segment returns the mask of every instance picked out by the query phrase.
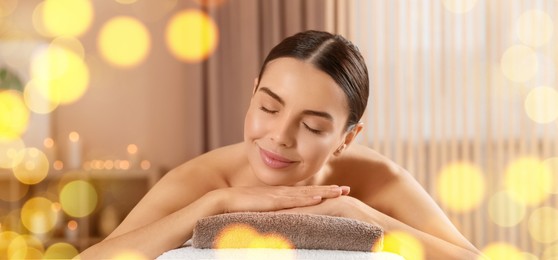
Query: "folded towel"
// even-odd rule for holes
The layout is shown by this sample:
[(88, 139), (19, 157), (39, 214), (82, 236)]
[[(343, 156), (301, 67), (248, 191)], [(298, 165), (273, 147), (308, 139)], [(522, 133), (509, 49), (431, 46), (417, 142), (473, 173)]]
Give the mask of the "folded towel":
[(370, 251), (382, 248), (383, 230), (379, 227), (360, 221), (346, 218), (318, 215), (293, 213), (253, 212), (246, 212), (242, 213), (228, 213), (207, 217), (199, 220), (194, 228), (192, 242), (194, 248), (211, 248), (215, 249), (230, 248), (257, 248), (312, 249), (358, 251)]

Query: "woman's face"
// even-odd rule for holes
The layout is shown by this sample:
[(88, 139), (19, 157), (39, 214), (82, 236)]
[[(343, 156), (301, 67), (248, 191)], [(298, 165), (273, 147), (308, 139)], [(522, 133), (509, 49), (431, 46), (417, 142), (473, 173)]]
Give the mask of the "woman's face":
[(268, 185), (291, 185), (306, 179), (319, 172), (331, 155), (344, 143), (345, 133), (345, 124), (348, 117), (348, 106), (344, 92), (328, 74), (316, 68), (312, 64), (292, 58), (279, 58), (268, 63), (252, 99), (245, 119), (244, 138), (247, 145), (249, 162), (258, 179)]

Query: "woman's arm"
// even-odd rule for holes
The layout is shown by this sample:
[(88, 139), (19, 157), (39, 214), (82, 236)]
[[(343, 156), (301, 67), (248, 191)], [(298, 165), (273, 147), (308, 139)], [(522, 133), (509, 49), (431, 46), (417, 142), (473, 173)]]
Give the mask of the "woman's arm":
[(197, 220), (204, 217), (219, 214), (220, 210), (213, 205), (217, 205), (215, 196), (209, 193), (196, 201), (181, 209), (149, 224), (134, 229), (119, 235), (112, 236), (89, 248), (80, 254), (80, 259), (104, 259), (113, 258), (120, 253), (131, 252), (140, 254), (144, 256), (148, 259), (154, 259), (163, 253), (169, 250), (180, 246), (191, 237), (194, 226)]
[(269, 211), (304, 206), (314, 205), (321, 202), (321, 198), (334, 198), (345, 193), (341, 187), (322, 186), (286, 187), (239, 187), (229, 188), (219, 184), (219, 178), (212, 175), (210, 170), (186, 166), (170, 172), (159, 181), (138, 204), (115, 231), (109, 235), (106, 239), (79, 254), (82, 259), (98, 259), (111, 258), (120, 253), (130, 251), (141, 254), (150, 259), (156, 258), (162, 253), (180, 246), (192, 236), (193, 229), (197, 221), (201, 218), (226, 212), (245, 211)]

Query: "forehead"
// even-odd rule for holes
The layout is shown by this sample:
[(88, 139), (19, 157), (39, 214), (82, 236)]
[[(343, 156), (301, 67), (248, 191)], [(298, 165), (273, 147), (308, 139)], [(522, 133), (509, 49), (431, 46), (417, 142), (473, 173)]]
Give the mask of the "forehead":
[(286, 105), (295, 105), (302, 106), (306, 109), (318, 110), (328, 112), (335, 116), (344, 118), (348, 117), (348, 106), (345, 94), (339, 85), (326, 73), (316, 68), (313, 64), (293, 58), (279, 58), (268, 63), (262, 76), (259, 86), (268, 88), (285, 100)]

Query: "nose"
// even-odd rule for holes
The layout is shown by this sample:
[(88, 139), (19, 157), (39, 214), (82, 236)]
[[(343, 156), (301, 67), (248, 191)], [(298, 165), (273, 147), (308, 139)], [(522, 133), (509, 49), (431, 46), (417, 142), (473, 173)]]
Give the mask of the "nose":
[(272, 125), (270, 139), (279, 146), (285, 147), (286, 148), (295, 146), (296, 141), (295, 134), (296, 136), (296, 131), (294, 123), (287, 118), (277, 121), (277, 124)]

